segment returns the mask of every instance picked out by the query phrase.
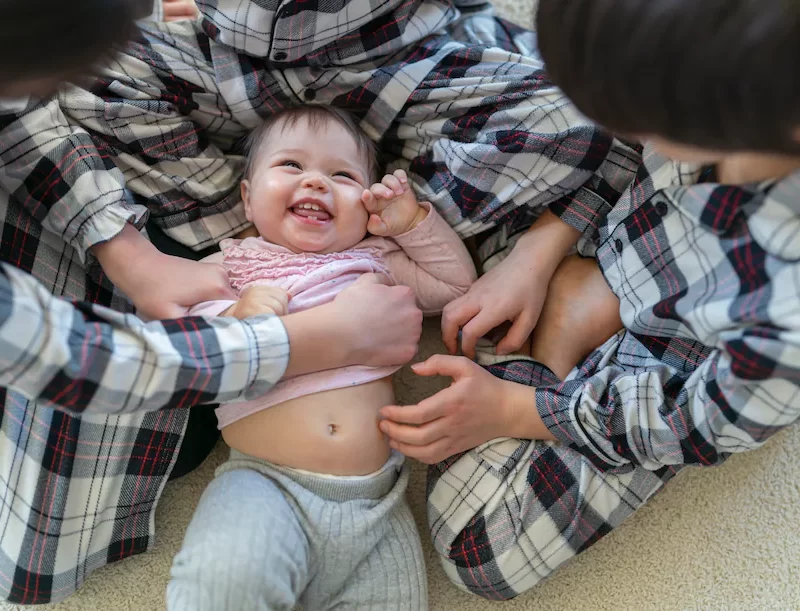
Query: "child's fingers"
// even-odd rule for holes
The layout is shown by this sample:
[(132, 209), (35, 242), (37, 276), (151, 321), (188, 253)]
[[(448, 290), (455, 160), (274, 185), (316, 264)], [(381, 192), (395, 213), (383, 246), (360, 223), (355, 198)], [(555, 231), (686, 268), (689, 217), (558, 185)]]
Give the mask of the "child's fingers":
[(289, 299), (288, 293), (284, 293), (282, 294), (273, 296), (272, 298), (276, 304), (278, 304), (284, 311), (288, 307)]
[(376, 208), (376, 204), (375, 197), (370, 189), (365, 189), (362, 194), (361, 199), (363, 204), (365, 208), (369, 213), (374, 212)]
[(371, 215), (368, 221), (367, 230), (370, 234), (381, 236), (385, 235), (388, 231), (388, 227), (383, 221), (377, 214), (371, 214)]
[(401, 184), (405, 185), (408, 181), (406, 172), (402, 169), (398, 169), (393, 172), (393, 174)]
[(377, 183), (372, 186), (370, 190), (376, 200), (376, 206), (384, 207), (389, 204), (386, 200), (394, 198), (395, 194), (392, 189), (380, 183)]
[(271, 302), (267, 302), (265, 305), (271, 309), (275, 314), (279, 316), (285, 316), (288, 312), (288, 301), (285, 301), (277, 299), (273, 299)]
[(403, 194), (404, 190), (402, 185), (398, 179), (394, 175), (388, 174), (382, 179), (382, 184), (386, 187), (391, 190), (393, 196), (399, 196)]
[(458, 333), (460, 329), (481, 312), (481, 306), (479, 301), (470, 297), (469, 292), (467, 295), (460, 297), (449, 304), (443, 311), (441, 321), (442, 339), (450, 354), (456, 354), (458, 346)]

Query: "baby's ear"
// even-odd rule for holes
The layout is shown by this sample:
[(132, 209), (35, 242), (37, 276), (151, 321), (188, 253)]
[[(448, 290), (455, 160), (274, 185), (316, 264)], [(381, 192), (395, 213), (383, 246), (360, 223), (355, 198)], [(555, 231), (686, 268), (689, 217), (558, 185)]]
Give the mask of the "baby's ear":
[(240, 188), (241, 195), (245, 210), (245, 214), (248, 221), (253, 222), (252, 217), (250, 203), (250, 186), (249, 181), (245, 179), (241, 181)]

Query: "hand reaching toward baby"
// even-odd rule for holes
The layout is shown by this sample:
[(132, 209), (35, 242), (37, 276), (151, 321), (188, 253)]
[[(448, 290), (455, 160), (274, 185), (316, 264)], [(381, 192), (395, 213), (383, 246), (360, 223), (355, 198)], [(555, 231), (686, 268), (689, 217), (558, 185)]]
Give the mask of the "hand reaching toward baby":
[(224, 311), (221, 315), (226, 316), (232, 316), (239, 319), (243, 319), (253, 316), (272, 313), (278, 316), (284, 316), (288, 314), (288, 303), (290, 299), (289, 293), (285, 290), (277, 287), (264, 285), (258, 285), (249, 287), (243, 291), (237, 303)]
[(427, 210), (419, 205), (415, 194), (408, 182), (406, 173), (398, 168), (394, 173), (385, 175), (381, 182), (373, 184), (369, 189), (365, 189), (362, 195), (362, 201), (367, 211), (370, 215), (366, 231), (376, 236), (393, 237), (406, 233), (416, 227), (427, 215)]

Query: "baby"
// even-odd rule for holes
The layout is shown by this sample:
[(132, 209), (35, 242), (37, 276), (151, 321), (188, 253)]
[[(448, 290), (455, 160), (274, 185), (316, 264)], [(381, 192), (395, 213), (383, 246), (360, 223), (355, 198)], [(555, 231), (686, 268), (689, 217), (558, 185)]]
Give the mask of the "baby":
[[(345, 608), (418, 611), (427, 608), (426, 575), (419, 536), (404, 495), (410, 472), (401, 454), (393, 453), (377, 426), (379, 409), (394, 402), (391, 377), (396, 368), (347, 367), (285, 380), (259, 400), (223, 405), (216, 410), (220, 428), (232, 452), (203, 495), (174, 564), (166, 598), (170, 609), (210, 610), (291, 609), (298, 603), (310, 610)], [(221, 252), (208, 259), (223, 263), (240, 300), (201, 303), (192, 314), (247, 316), (267, 312), (283, 315), (329, 302), (345, 287), (378, 273), (413, 290), (423, 313), (436, 313), (467, 290), (477, 275), (468, 253), (456, 234), (428, 203), (419, 203), (402, 170), (385, 176), (379, 184), (376, 148), (348, 114), (326, 106), (303, 106), (278, 113), (251, 135), (245, 178), (240, 187), (247, 217), (259, 236), (221, 242)]]

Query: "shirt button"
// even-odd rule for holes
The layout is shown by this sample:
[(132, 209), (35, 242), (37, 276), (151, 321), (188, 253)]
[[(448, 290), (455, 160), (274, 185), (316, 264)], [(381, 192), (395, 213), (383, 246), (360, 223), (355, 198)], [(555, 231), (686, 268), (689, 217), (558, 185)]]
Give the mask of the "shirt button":
[(273, 54), (273, 59), (277, 61), (281, 61), (286, 60), (288, 56), (286, 52), (280, 51), (278, 51)]
[(614, 244), (617, 252), (620, 253), (623, 251), (623, 243), (620, 239), (616, 239)]
[(316, 97), (316, 91), (313, 89), (309, 88), (304, 91), (303, 97), (304, 96), (305, 101), (313, 101)]
[(663, 217), (664, 215), (665, 217), (668, 212), (668, 207), (666, 203), (662, 202), (658, 202), (655, 207), (655, 209), (658, 215)]

